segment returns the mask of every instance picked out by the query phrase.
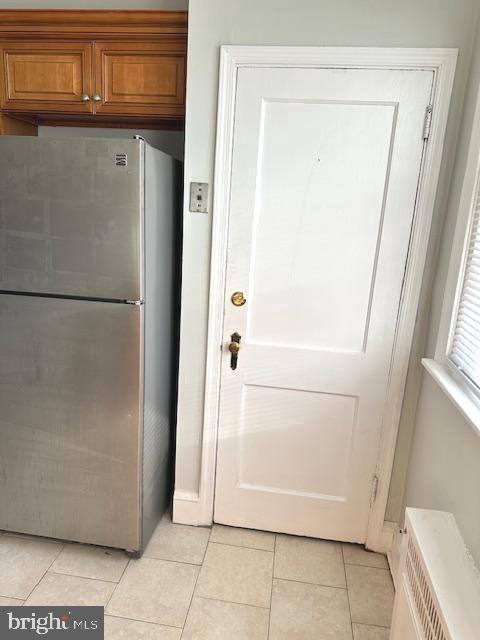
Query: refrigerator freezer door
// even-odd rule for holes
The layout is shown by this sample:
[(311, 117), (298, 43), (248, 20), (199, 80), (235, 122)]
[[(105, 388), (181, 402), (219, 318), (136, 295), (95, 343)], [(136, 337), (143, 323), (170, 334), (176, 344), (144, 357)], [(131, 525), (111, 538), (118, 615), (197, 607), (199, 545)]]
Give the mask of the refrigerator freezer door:
[(140, 547), (139, 458), (141, 377), (140, 368), (142, 307), (98, 302), (0, 295), (0, 529), (136, 550)]
[(137, 140), (56, 139), (36, 137), (0, 137), (0, 275), (0, 290), (33, 292), (94, 298), (138, 300), (143, 297), (141, 289), (141, 236), (143, 197), (143, 144)]

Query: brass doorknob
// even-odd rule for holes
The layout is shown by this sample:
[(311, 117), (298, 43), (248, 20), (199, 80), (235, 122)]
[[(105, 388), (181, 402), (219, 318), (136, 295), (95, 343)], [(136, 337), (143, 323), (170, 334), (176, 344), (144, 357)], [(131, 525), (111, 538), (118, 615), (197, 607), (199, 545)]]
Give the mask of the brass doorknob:
[(237, 368), (238, 358), (238, 354), (240, 350), (240, 345), (241, 337), (238, 332), (234, 332), (231, 336), (231, 341), (228, 347), (231, 354), (231, 360), (230, 365), (232, 370), (235, 370)]
[(240, 350), (240, 345), (236, 342), (231, 342), (229, 345), (229, 349), (230, 353), (234, 354), (238, 354), (238, 353)]

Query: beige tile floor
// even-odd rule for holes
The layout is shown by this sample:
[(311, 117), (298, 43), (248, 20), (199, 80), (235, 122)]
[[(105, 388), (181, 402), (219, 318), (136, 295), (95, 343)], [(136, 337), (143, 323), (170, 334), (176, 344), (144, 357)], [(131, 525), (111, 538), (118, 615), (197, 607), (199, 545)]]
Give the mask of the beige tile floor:
[(55, 541), (0, 532), (0, 605), (28, 604), (47, 605), (105, 605), (105, 639), (111, 640), (388, 640), (393, 598), (393, 588), (385, 556), (367, 552), (359, 546), (245, 530), (215, 525), (212, 530), (171, 524), (170, 517), (164, 517), (141, 559), (129, 560), (123, 552), (79, 544), (65, 544)]

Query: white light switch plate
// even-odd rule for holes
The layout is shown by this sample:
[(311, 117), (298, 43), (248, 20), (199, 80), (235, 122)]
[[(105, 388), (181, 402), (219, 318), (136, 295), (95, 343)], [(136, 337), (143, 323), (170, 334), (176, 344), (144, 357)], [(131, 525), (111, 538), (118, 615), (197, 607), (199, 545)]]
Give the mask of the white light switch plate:
[(190, 204), (189, 209), (191, 212), (204, 213), (208, 213), (208, 197), (209, 185), (206, 183), (194, 182), (190, 182)]

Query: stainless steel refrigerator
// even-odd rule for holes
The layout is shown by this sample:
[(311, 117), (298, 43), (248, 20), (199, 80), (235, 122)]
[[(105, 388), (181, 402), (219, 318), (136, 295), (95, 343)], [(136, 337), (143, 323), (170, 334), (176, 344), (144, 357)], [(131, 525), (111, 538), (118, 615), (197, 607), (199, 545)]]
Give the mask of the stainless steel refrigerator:
[(170, 457), (173, 338), (173, 263), (176, 163), (172, 158), (146, 144), (142, 139), (60, 139), (0, 136), (0, 529), (116, 547), (140, 554), (167, 504)]

